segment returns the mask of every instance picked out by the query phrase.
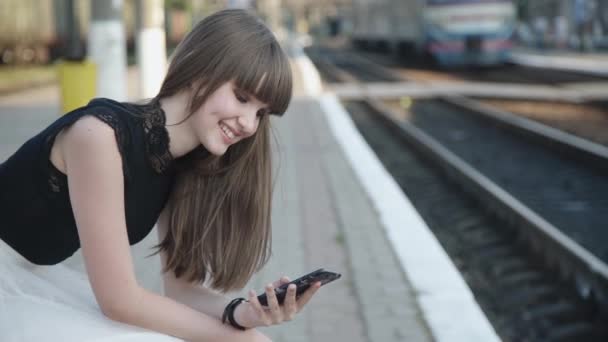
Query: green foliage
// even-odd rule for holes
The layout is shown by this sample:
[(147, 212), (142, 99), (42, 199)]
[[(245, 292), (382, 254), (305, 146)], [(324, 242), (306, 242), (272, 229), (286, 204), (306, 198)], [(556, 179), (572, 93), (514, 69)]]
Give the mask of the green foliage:
[(521, 19), (525, 19), (528, 18), (528, 0), (516, 0), (515, 2), (517, 13), (517, 17)]
[(338, 245), (343, 246), (344, 246), (345, 242), (345, 237), (343, 233), (339, 232), (335, 235), (335, 241)]
[(191, 1), (185, 0), (165, 0), (165, 6), (170, 9), (182, 10), (186, 10), (187, 11), (191, 10)]

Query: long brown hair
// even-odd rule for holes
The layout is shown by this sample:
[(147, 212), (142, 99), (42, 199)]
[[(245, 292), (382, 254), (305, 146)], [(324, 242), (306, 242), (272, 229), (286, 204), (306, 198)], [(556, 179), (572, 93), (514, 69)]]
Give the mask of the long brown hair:
[[(271, 250), (271, 208), (272, 186), (270, 140), (270, 119), (266, 114), (260, 120), (257, 132), (252, 136), (230, 147), (222, 157), (216, 157), (205, 151), (202, 146), (176, 161), (178, 173), (167, 207), (169, 211), (167, 236), (157, 246), (157, 252), (166, 251), (167, 259), (164, 272), (173, 271), (175, 276), (202, 283), (209, 279), (213, 288), (224, 292), (243, 288), (252, 275), (267, 263)], [(243, 10), (223, 10), (200, 21), (178, 46), (174, 54), (165, 79), (156, 100), (173, 95), (189, 87), (194, 87), (189, 105), (190, 113), (194, 113), (214, 91), (226, 82), (234, 81), (237, 87), (269, 105), (271, 113), (281, 115), (286, 111), (292, 92), (292, 75), (288, 59), (271, 32), (258, 18)]]

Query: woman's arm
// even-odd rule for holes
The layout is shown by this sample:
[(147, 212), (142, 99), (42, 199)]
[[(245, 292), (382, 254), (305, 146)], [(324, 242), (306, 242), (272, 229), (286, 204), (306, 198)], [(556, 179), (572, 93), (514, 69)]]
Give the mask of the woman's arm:
[(77, 226), (87, 273), (94, 293), (103, 313), (110, 318), (125, 323), (138, 326), (191, 341), (269, 341), (265, 337), (254, 330), (242, 332), (222, 324), (215, 318), (170, 299), (153, 293), (142, 288), (136, 281), (127, 234), (124, 203), (124, 188), (121, 161), (113, 130), (104, 123), (93, 117), (86, 117), (79, 120), (66, 131), (61, 143), (61, 149), (68, 176), (69, 194)]
[[(204, 286), (191, 283), (182, 279), (176, 278), (172, 272), (167, 272), (163, 274), (163, 282), (165, 295), (198, 311), (220, 320), (222, 316), (224, 309), (231, 299)], [(164, 238), (168, 230), (168, 214), (166, 208), (160, 215), (156, 226), (159, 244)], [(167, 258), (166, 253), (163, 251), (159, 253), (162, 267), (164, 268)]]

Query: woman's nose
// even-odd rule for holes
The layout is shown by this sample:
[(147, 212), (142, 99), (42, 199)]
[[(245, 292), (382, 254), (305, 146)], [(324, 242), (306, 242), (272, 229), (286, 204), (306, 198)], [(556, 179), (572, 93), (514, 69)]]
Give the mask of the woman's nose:
[(249, 135), (254, 134), (257, 129), (257, 112), (253, 110), (249, 110), (246, 114), (239, 116), (238, 120), (241, 130), (244, 134)]

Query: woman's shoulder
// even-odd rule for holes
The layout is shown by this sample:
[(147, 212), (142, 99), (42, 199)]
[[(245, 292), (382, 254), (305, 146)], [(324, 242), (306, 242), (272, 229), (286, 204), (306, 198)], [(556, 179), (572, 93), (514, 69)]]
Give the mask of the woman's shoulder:
[(88, 141), (94, 142), (102, 142), (107, 143), (109, 138), (114, 139), (115, 132), (113, 128), (108, 125), (102, 120), (99, 117), (91, 115), (86, 115), (81, 118), (65, 129), (63, 133), (67, 140), (75, 139), (75, 142), (82, 144)]
[[(90, 158), (96, 159), (103, 158), (106, 163), (116, 163), (120, 168), (121, 158), (115, 158), (121, 150), (119, 143), (116, 139), (116, 135), (114, 129), (98, 118), (94, 116), (85, 116), (66, 129), (61, 140), (61, 148), (65, 156), (72, 155), (78, 156), (78, 158), (66, 158), (66, 164), (68, 160), (76, 160)], [(107, 158), (107, 156), (113, 156), (113, 158)], [(69, 169), (70, 165), (65, 165)]]
[[(118, 146), (121, 155), (125, 157), (130, 154), (146, 155), (150, 165), (158, 173), (162, 173), (171, 165), (172, 158), (169, 152), (169, 137), (165, 125), (165, 115), (157, 100), (139, 103), (122, 102), (107, 98), (95, 98), (86, 105), (66, 114), (64, 119), (60, 119), (59, 128), (70, 126), (83, 120), (90, 121), (79, 124), (84, 130), (88, 124), (109, 134), (108, 127), (100, 127), (104, 124), (113, 130), (113, 134)], [(125, 169), (126, 174), (130, 173)]]
[[(94, 98), (87, 105), (76, 110), (83, 115), (91, 115), (96, 116), (105, 121), (119, 121), (125, 124), (131, 123), (129, 119), (136, 118), (140, 119), (143, 115), (140, 106), (127, 102), (121, 102), (107, 98)], [(113, 122), (107, 122), (110, 124)]]
[(100, 107), (109, 109), (114, 110), (126, 110), (135, 105), (129, 102), (118, 101), (113, 99), (100, 97), (91, 99), (85, 107), (92, 108), (96, 108)]
[(49, 134), (54, 135), (65, 128), (75, 125), (78, 122), (89, 116), (93, 116), (106, 124), (115, 130), (123, 130), (123, 126), (129, 124), (125, 114), (129, 112), (128, 104), (105, 98), (95, 98), (85, 105), (69, 112), (58, 118), (48, 128)]
[(160, 126), (164, 127), (165, 121), (165, 115), (157, 101), (153, 101), (137, 103), (131, 102), (122, 102), (107, 98), (95, 98), (88, 103), (85, 107), (81, 107), (78, 111), (83, 111), (83, 115), (90, 114), (103, 117), (106, 115), (108, 120), (119, 120), (126, 124), (140, 126), (146, 129), (147, 131), (156, 126)]
[[(166, 116), (160, 105), (159, 101), (155, 99), (138, 103), (126, 102), (119, 102), (111, 99), (103, 98), (98, 98), (93, 100), (88, 104), (92, 112), (96, 112), (103, 117), (107, 113), (108, 116), (107, 121), (120, 120), (127, 125), (137, 148), (141, 148), (143, 153), (146, 155), (150, 165), (157, 173), (163, 173), (170, 165), (173, 159), (169, 151), (170, 141), (168, 132), (165, 126), (166, 122)], [(108, 122), (111, 127), (113, 122)], [(120, 141), (120, 136), (116, 138)]]
[(81, 126), (91, 125), (97, 129), (109, 132), (108, 128), (114, 131), (113, 134), (118, 143), (121, 153), (125, 152), (126, 148), (134, 143), (139, 145), (139, 140), (143, 138), (142, 130), (145, 125), (146, 118), (146, 114), (142, 106), (132, 103), (119, 101), (107, 98), (94, 98), (86, 105), (66, 114), (66, 122), (60, 126), (69, 126), (74, 125), (79, 122), (85, 120)]

